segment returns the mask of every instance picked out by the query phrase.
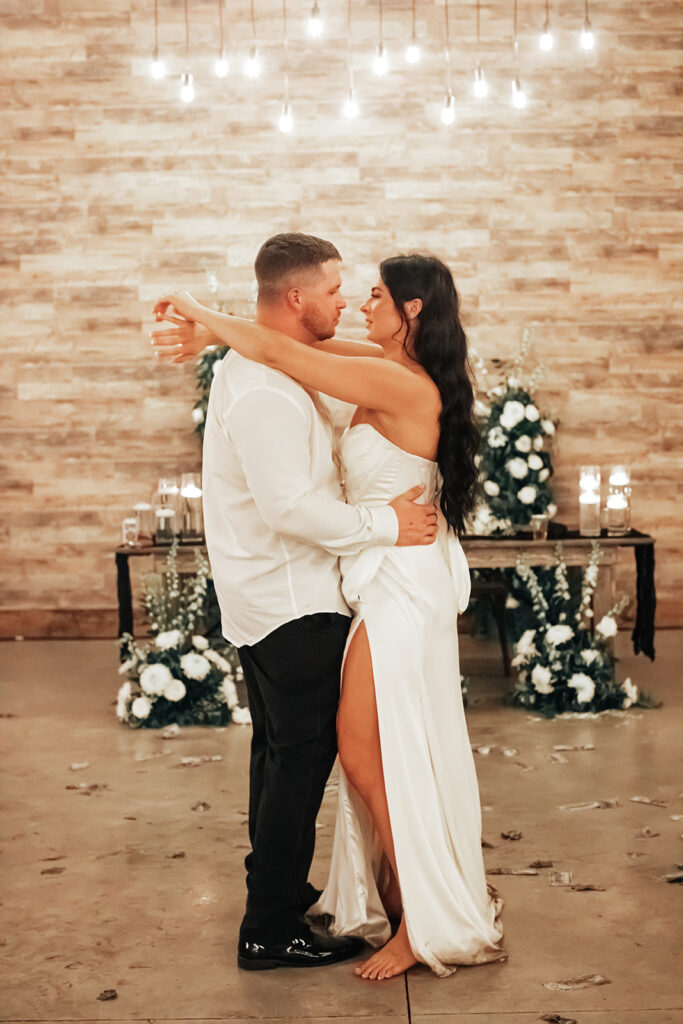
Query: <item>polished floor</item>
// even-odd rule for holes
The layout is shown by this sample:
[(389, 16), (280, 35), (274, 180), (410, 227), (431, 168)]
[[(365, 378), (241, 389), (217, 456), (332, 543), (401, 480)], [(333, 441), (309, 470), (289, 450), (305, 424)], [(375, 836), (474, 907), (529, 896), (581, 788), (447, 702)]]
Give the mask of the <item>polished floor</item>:
[[(500, 703), (506, 686), (495, 644), (464, 637), (462, 668), (474, 678), (468, 721), (479, 773), (488, 869), (534, 870), (533, 874), (489, 874), (505, 899), (507, 962), (466, 968), (441, 981), (422, 966), (391, 982), (369, 983), (354, 977), (348, 964), (312, 971), (240, 972), (235, 963), (236, 934), (244, 898), (242, 860), (247, 847), (246, 802), (249, 729), (235, 726), (222, 730), (192, 728), (167, 741), (157, 731), (132, 731), (116, 722), (113, 704), (119, 682), (115, 645), (100, 641), (8, 642), (1, 645), (0, 730), (3, 754), (2, 900), (0, 1022), (113, 1021), (344, 1024), (528, 1024), (545, 1021), (585, 1024), (679, 1024), (683, 1021), (681, 887), (666, 880), (683, 862), (683, 784), (681, 757), (683, 633), (659, 632), (656, 662), (631, 654), (627, 635), (619, 635), (620, 670), (664, 702), (661, 709), (546, 721)], [(334, 776), (320, 818), (314, 882), (323, 883), (331, 843), (335, 796)], [(604, 983), (554, 989), (548, 985), (597, 975)], [(222, 759), (181, 768), (181, 756), (221, 755)], [(605, 800), (609, 806), (568, 810), (564, 806)], [(557, 751), (557, 745), (590, 748)], [(522, 838), (501, 837), (515, 829)], [(537, 860), (553, 864), (529, 868)]]

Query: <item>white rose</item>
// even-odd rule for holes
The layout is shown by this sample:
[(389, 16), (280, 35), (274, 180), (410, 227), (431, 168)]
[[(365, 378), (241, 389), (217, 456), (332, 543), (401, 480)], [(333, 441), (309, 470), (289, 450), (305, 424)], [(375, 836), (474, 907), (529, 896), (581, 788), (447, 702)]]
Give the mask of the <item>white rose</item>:
[(519, 601), (512, 596), (513, 595), (508, 594), (506, 598), (505, 605), (506, 608), (513, 609), (519, 607)]
[(238, 665), (235, 670), (235, 676), (236, 680), (240, 681), (244, 679), (244, 673), (241, 665)]
[(178, 647), (182, 640), (182, 634), (180, 630), (176, 629), (171, 631), (160, 632), (155, 639), (155, 644), (157, 648), (164, 650)]
[(532, 445), (535, 451), (540, 451), (544, 445), (544, 441), (542, 436), (538, 435), (533, 439)]
[(534, 687), (538, 693), (547, 694), (553, 692), (553, 686), (551, 682), (551, 672), (547, 667), (537, 664), (534, 667), (531, 673), (531, 680)]
[(545, 635), (546, 642), (553, 646), (560, 645), (569, 641), (574, 637), (574, 632), (570, 626), (563, 624), (557, 624), (548, 628)]
[(132, 692), (131, 685), (129, 681), (123, 683), (118, 692), (117, 699), (117, 707), (116, 712), (118, 719), (125, 719), (128, 709), (128, 705)]
[(528, 453), (531, 449), (532, 445), (532, 440), (529, 435), (524, 434), (516, 440), (514, 445), (517, 450), (524, 453)]
[(529, 404), (526, 406), (525, 413), (526, 419), (531, 422), (535, 422), (540, 418), (540, 414), (537, 408), (534, 404)]
[(191, 679), (200, 680), (204, 679), (211, 670), (211, 665), (209, 660), (202, 655), (194, 652), (189, 652), (180, 657), (180, 663), (183, 673)]
[(195, 423), (198, 424), (204, 421), (204, 413), (201, 407), (198, 407), (192, 410), (192, 418)]
[(150, 700), (144, 696), (139, 696), (133, 702), (131, 710), (134, 716), (139, 719), (146, 719), (149, 715), (152, 706)]
[(500, 488), (496, 482), (488, 479), (484, 481), (483, 486), (484, 491), (490, 496), (497, 496), (500, 492)]
[(225, 701), (230, 709), (236, 708), (239, 704), (239, 700), (234, 682), (228, 677), (226, 677), (222, 680), (221, 687)]
[(498, 425), (489, 430), (487, 437), (488, 445), (493, 448), (503, 447), (507, 444), (508, 436)]
[(539, 473), (539, 482), (544, 482), (549, 476), (549, 468), (542, 468)]
[(121, 664), (118, 670), (118, 675), (124, 675), (131, 669), (135, 666), (136, 662), (136, 658), (132, 658), (127, 660)]
[(525, 409), (521, 402), (512, 400), (505, 403), (503, 411), (500, 417), (500, 423), (505, 429), (509, 430), (515, 427), (525, 417)]
[(547, 435), (550, 436), (554, 435), (555, 431), (555, 426), (551, 419), (544, 419), (541, 424), (542, 428)]
[(184, 683), (180, 680), (174, 677), (171, 683), (167, 687), (163, 695), (170, 701), (176, 702), (181, 700), (187, 692)]
[(528, 629), (522, 633), (515, 647), (516, 652), (523, 655), (531, 655), (537, 653), (534, 641), (536, 634), (536, 629)]
[(477, 398), (474, 404), (474, 412), (476, 417), (482, 418), (487, 417), (490, 413), (490, 406)]
[(546, 512), (549, 517), (550, 518), (554, 517), (557, 511), (557, 504), (551, 503), (547, 506)]
[(543, 467), (543, 462), (541, 458), (536, 454), (531, 454), (528, 459), (528, 464), (531, 469), (535, 471), (541, 470)]
[(537, 492), (534, 486), (529, 485), (521, 489), (517, 493), (517, 499), (524, 504), (532, 504), (536, 498)]
[(173, 678), (172, 674), (167, 666), (162, 664), (151, 664), (144, 669), (140, 676), (140, 683), (141, 687), (146, 694), (153, 696), (162, 695), (170, 684)]
[(584, 662), (589, 665), (593, 663), (597, 660), (601, 658), (600, 652), (595, 649), (585, 649), (581, 651), (581, 657)]
[(251, 716), (248, 708), (236, 707), (232, 709), (232, 720), (235, 724), (242, 725), (251, 725)]
[(506, 463), (506, 468), (510, 474), (512, 476), (516, 479), (522, 479), (528, 474), (528, 466), (526, 460), (519, 458), (513, 458)]
[(192, 644), (197, 650), (204, 651), (208, 648), (209, 644), (208, 640), (204, 636), (198, 635), (194, 635), (192, 638)]
[(615, 619), (609, 615), (605, 615), (597, 624), (595, 628), (597, 632), (601, 634), (605, 638), (610, 638), (615, 636), (617, 632), (617, 625)]
[(622, 707), (628, 708), (638, 700), (639, 694), (638, 687), (631, 681), (630, 677), (627, 677), (622, 684), (621, 688), (625, 693)]
[(474, 462), (476, 467), (480, 467), (479, 466), (482, 460), (481, 459), (481, 455), (478, 454), (474, 456)]
[(590, 677), (583, 673), (574, 673), (568, 681), (568, 685), (576, 690), (577, 696), (578, 703), (586, 703), (592, 700), (595, 692), (595, 683)]

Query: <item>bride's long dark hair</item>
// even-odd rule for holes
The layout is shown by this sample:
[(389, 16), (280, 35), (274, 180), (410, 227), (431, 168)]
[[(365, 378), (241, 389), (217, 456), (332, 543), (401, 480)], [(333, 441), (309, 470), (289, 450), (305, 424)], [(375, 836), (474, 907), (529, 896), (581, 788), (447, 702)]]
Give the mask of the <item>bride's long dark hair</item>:
[(480, 434), (475, 421), (472, 374), (468, 359), (467, 340), (459, 315), (459, 298), (450, 269), (439, 259), (430, 255), (410, 254), (391, 257), (381, 262), (379, 268), (381, 278), (389, 291), (399, 315), (407, 325), (403, 304), (415, 298), (422, 299), (422, 309), (417, 319), (417, 329), (403, 342), (408, 354), (422, 366), (438, 387), (442, 403), (437, 461), (442, 480), (440, 507), (449, 526), (459, 535), (464, 532), (465, 523), (475, 504), (479, 473), (474, 460), (479, 447)]

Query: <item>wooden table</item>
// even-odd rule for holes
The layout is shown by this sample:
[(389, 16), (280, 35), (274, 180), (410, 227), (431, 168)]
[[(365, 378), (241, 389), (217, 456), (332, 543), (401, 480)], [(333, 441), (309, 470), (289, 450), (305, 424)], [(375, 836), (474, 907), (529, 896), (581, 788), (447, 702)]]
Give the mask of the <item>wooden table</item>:
[[(564, 562), (569, 566), (582, 566), (588, 563), (593, 540), (599, 540), (602, 552), (598, 582), (594, 596), (594, 612), (597, 620), (614, 604), (613, 568), (620, 548), (655, 544), (651, 536), (634, 531), (619, 537), (607, 537), (605, 530), (599, 538), (581, 537), (577, 531), (566, 531), (563, 535), (549, 538), (545, 541), (533, 540), (528, 532), (509, 537), (490, 537), (466, 536), (461, 539), (470, 569), (491, 569), (514, 568), (521, 553), (530, 566), (554, 566), (556, 561), (555, 551), (558, 541), (562, 542)], [(166, 558), (170, 545), (158, 545), (149, 543), (133, 547), (120, 547), (115, 550), (119, 620), (119, 637), (125, 632), (133, 634), (134, 616), (129, 561), (130, 557), (153, 556), (156, 561)], [(510, 671), (506, 639), (499, 620), (500, 612), (497, 618), (506, 674)], [(196, 547), (204, 547), (204, 540), (182, 543), (178, 548), (179, 555)], [(558, 525), (556, 529), (560, 532), (565, 529)]]

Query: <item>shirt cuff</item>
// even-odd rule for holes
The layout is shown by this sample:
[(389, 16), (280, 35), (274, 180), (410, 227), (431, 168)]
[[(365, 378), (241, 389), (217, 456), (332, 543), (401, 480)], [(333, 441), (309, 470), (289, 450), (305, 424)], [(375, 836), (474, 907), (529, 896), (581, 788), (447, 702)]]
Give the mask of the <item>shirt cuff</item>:
[(391, 546), (396, 544), (398, 537), (398, 519), (394, 509), (388, 505), (369, 509), (372, 519), (373, 541), (377, 544), (383, 544)]

